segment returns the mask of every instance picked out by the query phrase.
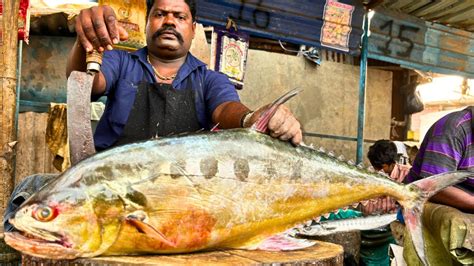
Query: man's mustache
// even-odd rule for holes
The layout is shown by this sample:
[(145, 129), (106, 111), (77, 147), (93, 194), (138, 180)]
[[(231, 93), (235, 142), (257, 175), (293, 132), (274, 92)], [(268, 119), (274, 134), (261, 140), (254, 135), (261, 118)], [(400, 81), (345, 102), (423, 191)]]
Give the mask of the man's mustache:
[(171, 26), (165, 26), (155, 32), (152, 36), (152, 40), (154, 40), (160, 36), (161, 35), (165, 33), (165, 31), (169, 31), (173, 33), (177, 38), (180, 43), (183, 44), (184, 42), (182, 35), (176, 31), (176, 29)]

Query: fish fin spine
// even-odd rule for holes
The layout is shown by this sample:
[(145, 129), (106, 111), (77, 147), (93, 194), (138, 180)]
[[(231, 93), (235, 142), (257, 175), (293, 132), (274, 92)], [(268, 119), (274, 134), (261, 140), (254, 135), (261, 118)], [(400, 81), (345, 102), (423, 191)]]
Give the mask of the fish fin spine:
[(266, 132), (268, 128), (268, 124), (270, 120), (276, 112), (279, 106), (283, 104), (290, 99), (298, 94), (301, 90), (297, 88), (296, 88), (281, 96), (268, 106), (268, 108), (262, 113), (258, 119), (251, 127), (251, 129), (253, 129), (259, 132)]
[(126, 218), (127, 222), (137, 228), (137, 230), (141, 233), (148, 235), (149, 237), (153, 237), (169, 246), (174, 247), (178, 246), (174, 242), (170, 240), (162, 233), (150, 225), (132, 216), (130, 216)]

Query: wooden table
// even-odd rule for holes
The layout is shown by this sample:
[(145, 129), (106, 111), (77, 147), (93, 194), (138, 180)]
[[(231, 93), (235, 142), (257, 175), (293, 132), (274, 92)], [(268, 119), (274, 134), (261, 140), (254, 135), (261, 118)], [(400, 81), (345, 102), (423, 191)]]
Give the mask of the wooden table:
[(124, 265), (260, 265), (264, 264), (307, 265), (330, 266), (338, 265), (343, 265), (343, 250), (342, 246), (332, 243), (317, 241), (316, 245), (302, 250), (273, 252), (267, 251), (229, 250), (224, 250), (178, 255), (127, 256), (120, 256), (100, 257), (84, 259), (78, 259), (70, 261), (65, 261), (42, 259), (25, 255), (22, 256), (22, 265), (34, 266), (45, 265), (63, 266), (82, 265), (92, 266), (105, 265), (109, 266)]

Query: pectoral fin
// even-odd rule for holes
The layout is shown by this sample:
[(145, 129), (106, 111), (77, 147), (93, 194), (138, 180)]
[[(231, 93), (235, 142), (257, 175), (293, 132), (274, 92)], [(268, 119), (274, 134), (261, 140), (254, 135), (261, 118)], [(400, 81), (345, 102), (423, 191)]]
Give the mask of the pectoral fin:
[(155, 238), (160, 241), (172, 247), (176, 247), (176, 244), (168, 239), (166, 237), (164, 234), (157, 230), (152, 226), (143, 221), (138, 217), (131, 215), (126, 218), (127, 222), (137, 228), (138, 231), (150, 237)]

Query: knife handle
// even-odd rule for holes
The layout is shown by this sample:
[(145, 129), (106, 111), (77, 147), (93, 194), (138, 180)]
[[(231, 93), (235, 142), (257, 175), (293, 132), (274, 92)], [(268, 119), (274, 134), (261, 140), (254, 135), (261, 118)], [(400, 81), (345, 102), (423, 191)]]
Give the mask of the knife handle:
[(98, 51), (94, 49), (92, 52), (86, 54), (87, 73), (91, 75), (93, 75), (99, 72), (102, 63), (103, 53)]

